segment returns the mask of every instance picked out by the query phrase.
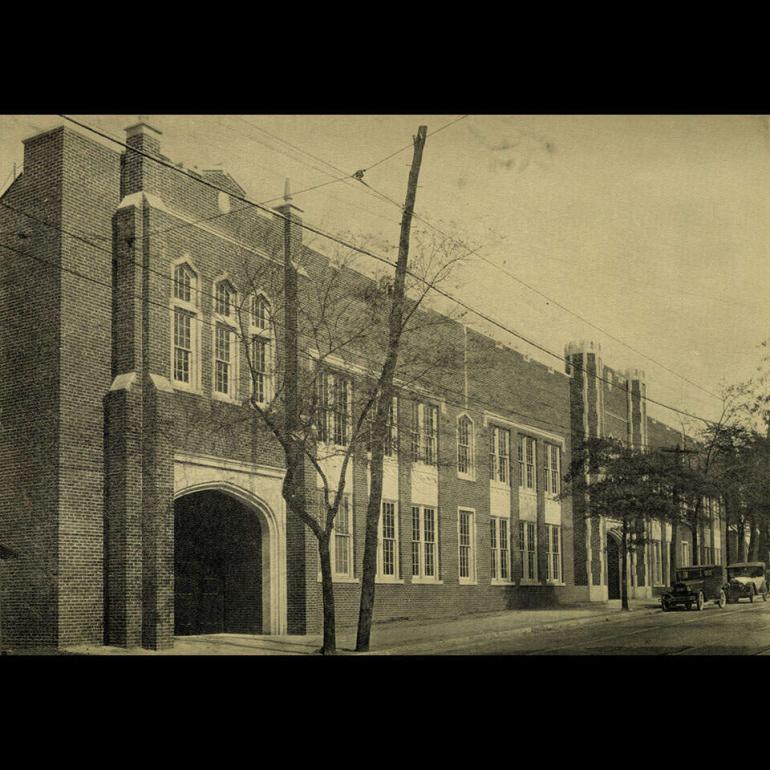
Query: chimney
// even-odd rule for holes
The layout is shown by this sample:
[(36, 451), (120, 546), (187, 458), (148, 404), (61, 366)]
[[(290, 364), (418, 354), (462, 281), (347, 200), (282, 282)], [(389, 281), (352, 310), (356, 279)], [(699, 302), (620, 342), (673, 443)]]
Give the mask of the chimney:
[(126, 128), (126, 144), (130, 147), (139, 151), (154, 155), (160, 155), (160, 137), (162, 132), (150, 124), (140, 116), (139, 122)]
[(126, 143), (128, 148), (122, 156), (121, 169), (121, 197), (143, 191), (157, 193), (160, 168), (158, 164), (146, 156), (160, 157), (160, 140), (161, 132), (150, 124), (143, 116), (139, 116), (139, 122), (126, 128)]

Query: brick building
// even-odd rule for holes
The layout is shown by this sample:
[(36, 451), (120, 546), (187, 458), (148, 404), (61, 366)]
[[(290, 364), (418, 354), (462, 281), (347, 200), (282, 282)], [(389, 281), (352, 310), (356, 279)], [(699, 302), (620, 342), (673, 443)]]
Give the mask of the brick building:
[[(0, 566), (4, 639), (9, 646), (107, 644), (164, 648), (179, 634), (207, 632), (306, 633), (321, 629), (321, 603), (316, 538), (287, 512), (282, 493), (284, 452), (242, 400), (256, 387), (265, 403), (271, 398), (282, 347), (282, 327), (267, 320), (280, 304), (284, 216), (291, 216), (301, 304), (312, 305), (313, 287), (333, 270), (339, 291), (366, 292), (375, 282), (340, 266), (302, 243), (301, 211), (287, 199), (272, 215), (237, 201), (244, 190), (223, 170), (181, 173), (162, 163), (159, 131), (141, 123), (127, 129), (127, 150), (115, 150), (63, 126), (25, 141), (24, 170), (0, 200), (3, 257), (0, 267), (0, 541), (20, 556)], [(573, 520), (572, 501), (556, 499), (573, 437), (616, 431), (638, 444), (653, 434), (676, 444), (677, 433), (645, 416), (643, 375), (618, 376), (603, 365), (592, 345), (570, 346), (567, 357), (619, 383), (606, 387), (589, 376), (548, 367), (446, 318), (410, 344), (444, 348), (456, 362), (436, 375), (433, 388), (401, 386), (393, 415), (398, 448), (386, 457), (375, 619), (441, 615), (613, 598), (617, 548), (611, 526)], [(347, 497), (334, 539), (335, 594), (339, 624), (353, 624), (357, 614), (368, 478), (365, 452), (356, 452), (348, 470)], [(325, 357), (324, 385), (340, 404), (366, 375), (365, 359)], [(634, 567), (636, 595), (647, 595), (669, 576), (654, 542)], [(259, 373), (253, 380), (235, 341), (233, 308), (237, 298), (249, 300), (249, 330)], [(344, 414), (330, 406), (319, 435), (330, 444), (346, 443), (351, 405)], [(307, 495), (317, 494), (317, 474), (307, 471)], [(676, 536), (656, 529), (661, 549)], [(314, 347), (304, 344), (302, 353), (310, 361)], [(254, 288), (254, 275), (264, 277), (265, 286)], [(339, 458), (324, 460), (331, 472)]]
[[(600, 344), (592, 342), (569, 343), (565, 352), (566, 364), (574, 369), (570, 384), (572, 438), (574, 444), (582, 437), (608, 437), (621, 440), (634, 447), (684, 447), (689, 440), (679, 431), (647, 415), (645, 373), (637, 368), (620, 373), (604, 363)], [(677, 567), (711, 563), (720, 564), (727, 553), (724, 517), (719, 500), (704, 499), (696, 541), (699, 552), (695, 561), (692, 551), (694, 540), (690, 526), (683, 522), (673, 523), (649, 521), (645, 545), (629, 556), (629, 596), (633, 598), (650, 598), (672, 583), (673, 572)], [(583, 516), (582, 500), (576, 499), (574, 544), (576, 594), (588, 600), (611, 600), (620, 598), (621, 563), (620, 532), (613, 522), (605, 519), (598, 520)]]

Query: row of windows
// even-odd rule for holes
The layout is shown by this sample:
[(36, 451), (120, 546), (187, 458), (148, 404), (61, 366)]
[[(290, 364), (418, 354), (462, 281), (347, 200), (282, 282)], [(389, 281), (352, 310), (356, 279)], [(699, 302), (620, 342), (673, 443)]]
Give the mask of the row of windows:
[[(200, 389), (200, 323), (198, 275), (188, 263), (182, 262), (174, 268), (172, 329), (173, 345), (172, 377), (176, 385), (196, 390)], [(234, 400), (238, 397), (239, 362), (239, 326), (237, 293), (230, 280), (216, 282), (214, 296), (215, 319), (213, 337), (213, 361), (212, 386), (215, 394)], [(248, 326), (250, 338), (251, 391), (259, 403), (268, 403), (273, 395), (274, 339), (270, 302), (261, 293), (248, 297)], [(343, 446), (351, 441), (352, 380), (347, 376), (333, 372), (320, 374), (317, 382), (318, 434), (321, 441)], [(435, 466), (438, 461), (438, 406), (424, 401), (411, 401), (411, 460)], [(490, 426), (490, 480), (511, 486), (510, 430), (496, 426)], [(457, 473), (462, 478), (475, 479), (476, 459), (474, 425), (470, 417), (463, 415), (457, 421)], [(537, 440), (527, 436), (518, 436), (519, 485), (524, 489), (537, 489)], [(546, 492), (558, 495), (560, 482), (560, 449), (556, 444), (545, 443), (544, 487)], [(385, 454), (391, 457), (397, 448), (398, 399), (394, 397), (390, 412)]]
[[(273, 391), (274, 339), (271, 304), (263, 294), (253, 294), (248, 297), (246, 319), (238, 318), (237, 292), (229, 280), (221, 280), (215, 284), (214, 300), (212, 389), (215, 395), (233, 400), (238, 399), (238, 385), (240, 356), (238, 341), (241, 327), (247, 328), (249, 337), (250, 377), (251, 392), (259, 403), (265, 404), (271, 400)], [(202, 322), (199, 299), (199, 282), (197, 274), (188, 263), (184, 262), (174, 267), (172, 309), (172, 375), (175, 386), (185, 389), (199, 390), (201, 386), (201, 336)]]
[[(421, 582), (439, 582), (439, 515), (435, 507), (412, 505), (411, 509), (410, 556), (411, 576)], [(377, 574), (379, 578), (395, 580), (401, 575), (398, 504), (394, 501), (383, 501), (378, 529)], [(331, 543), (331, 556), (334, 578), (353, 578), (353, 535), (352, 508), (349, 495), (344, 495), (335, 521)], [(490, 541), (491, 577), (494, 582), (512, 583), (511, 536), (508, 518), (492, 516), (490, 520)], [(458, 513), (458, 573), (460, 582), (475, 582), (477, 578), (477, 537), (474, 511), (461, 509)], [(522, 569), (522, 580), (538, 581), (537, 549), (537, 530), (534, 523), (519, 521), (518, 546)], [(545, 549), (546, 581), (563, 583), (561, 526), (548, 524), (545, 529), (546, 537)]]

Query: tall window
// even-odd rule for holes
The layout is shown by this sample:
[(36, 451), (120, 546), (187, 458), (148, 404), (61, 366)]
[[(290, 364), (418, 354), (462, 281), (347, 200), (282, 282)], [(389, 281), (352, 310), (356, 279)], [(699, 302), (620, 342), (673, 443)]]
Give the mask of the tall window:
[(491, 576), (492, 580), (505, 581), (510, 581), (510, 572), (509, 545), (510, 541), (509, 532), (509, 524), (508, 519), (500, 517), (490, 517), (490, 526), (491, 566)]
[(680, 566), (684, 567), (691, 566), (690, 545), (688, 541), (681, 541), (681, 562)]
[(252, 391), (255, 399), (258, 403), (267, 404), (272, 400), (274, 389), (273, 377), (274, 365), (274, 341), (271, 304), (262, 294), (251, 295), (249, 318), (251, 339)]
[(350, 499), (350, 495), (346, 494), (342, 497), (335, 519), (333, 531), (333, 558), (334, 572), (336, 576), (353, 577), (353, 562), (352, 513)]
[(215, 335), (215, 379), (214, 388), (217, 393), (229, 395), (233, 386), (232, 377), (232, 365), (231, 356), (232, 338), (233, 334), (230, 328), (221, 324), (217, 324)]
[(536, 490), (536, 440), (530, 437), (520, 435), (518, 443), (519, 481), (519, 486), (526, 489)]
[[(387, 430), (384, 445), (384, 455), (388, 457), (393, 457), (398, 450), (398, 397), (394, 395), (389, 409)], [(374, 414), (371, 410), (368, 418), (369, 426), (369, 451), (371, 452), (373, 437), (373, 430)]]
[(458, 419), (457, 430), (458, 475), (462, 477), (473, 478), (474, 463), (473, 458), (473, 444), (474, 440), (473, 429), (473, 422), (467, 415), (463, 415)]
[(199, 360), (199, 344), (198, 276), (188, 263), (184, 262), (173, 267), (173, 296), (171, 302), (171, 334), (173, 342), (171, 367), (173, 382), (178, 387), (195, 390), (200, 387)]
[(216, 321), (214, 325), (214, 359), (213, 388), (215, 395), (225, 396), (235, 400), (237, 393), (237, 376), (236, 309), (236, 296), (235, 291), (229, 281), (224, 280), (216, 283), (214, 305)]
[(537, 556), (536, 547), (537, 541), (536, 530), (536, 526), (533, 522), (519, 521), (519, 545), (522, 567), (522, 579), (527, 580), (537, 580)]
[(378, 569), (380, 577), (393, 578), (398, 578), (398, 564), (399, 552), (397, 503), (392, 501), (382, 501), (379, 530)]
[(490, 426), (490, 479), (510, 486), (510, 431), (506, 429), (495, 426)]
[(431, 465), (436, 465), (438, 460), (437, 455), (438, 409), (436, 405), (425, 402), (412, 401), (412, 415), (411, 442), (412, 458), (414, 462), (421, 462)]
[(458, 513), (458, 520), (459, 576), (460, 582), (474, 582), (476, 573), (475, 560), (475, 550), (474, 546), (475, 536), (474, 511), (460, 509)]
[(318, 411), (319, 415), (318, 424), (319, 440), (341, 446), (347, 445), (350, 440), (351, 407), (352, 385), (350, 379), (338, 373), (330, 373), (320, 372), (317, 380), (318, 390)]
[[(330, 554), (333, 577), (353, 577), (353, 528), (351, 496), (346, 492), (341, 499), (339, 508), (335, 517), (330, 544)], [(319, 520), (324, 527), (327, 511), (323, 491), (317, 490), (318, 500)]]
[(438, 576), (437, 557), (437, 519), (436, 510), (431, 507), (412, 506), (411, 510), (412, 528), (411, 554), (412, 564), (412, 576), (428, 580), (437, 580)]
[(561, 527), (556, 525), (546, 525), (546, 532), (547, 550), (546, 557), (547, 580), (555, 582), (563, 582), (562, 570), (561, 547)]
[(545, 448), (544, 484), (546, 493), (554, 495), (558, 495), (560, 491), (560, 480), (561, 476), (560, 469), (560, 447), (546, 442)]

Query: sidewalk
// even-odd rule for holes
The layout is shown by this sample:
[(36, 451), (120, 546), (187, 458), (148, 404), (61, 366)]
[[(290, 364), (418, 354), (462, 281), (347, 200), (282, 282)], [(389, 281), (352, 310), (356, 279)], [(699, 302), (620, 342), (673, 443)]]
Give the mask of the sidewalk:
[[(378, 623), (373, 626), (369, 655), (428, 655), (460, 643), (497, 638), (503, 639), (524, 634), (539, 633), (595, 623), (620, 622), (625, 619), (660, 611), (658, 603), (653, 599), (631, 600), (631, 614), (620, 610), (619, 602), (575, 605), (555, 609), (513, 610), (430, 620), (402, 620)], [(108, 647), (71, 647), (64, 654), (129, 655), (315, 655), (321, 644), (321, 634), (298, 636), (261, 636), (245, 634), (213, 634), (176, 638), (174, 649), (162, 651)], [(356, 628), (342, 627), (337, 632), (338, 654), (354, 655)]]

